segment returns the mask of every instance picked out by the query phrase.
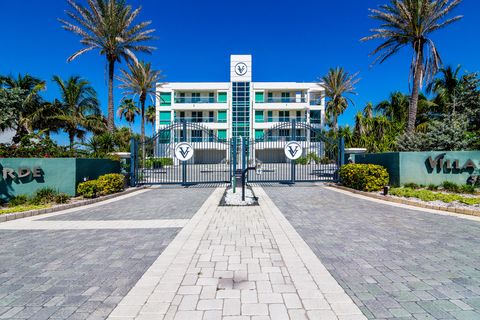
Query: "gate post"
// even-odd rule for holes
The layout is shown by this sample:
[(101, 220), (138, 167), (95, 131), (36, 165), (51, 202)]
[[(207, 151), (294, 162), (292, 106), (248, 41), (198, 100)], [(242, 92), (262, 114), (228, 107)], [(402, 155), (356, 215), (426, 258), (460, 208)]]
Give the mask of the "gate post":
[(131, 187), (137, 186), (136, 185), (136, 152), (136, 142), (135, 138), (131, 137), (130, 142), (130, 179), (129, 183)]
[[(182, 161), (182, 186), (186, 186), (187, 184), (187, 161)], [(186, 121), (182, 121), (182, 129), (183, 133), (181, 135), (181, 142), (186, 142), (187, 130), (186, 132), (187, 126)]]
[[(295, 160), (291, 160), (291, 183), (294, 184), (295, 184), (296, 176), (296, 162)], [(292, 141), (295, 141), (296, 139), (296, 124), (295, 119), (292, 119), (291, 124), (291, 137)]]
[(345, 142), (344, 141), (344, 137), (342, 136), (343, 137), (339, 137), (338, 144), (338, 159), (337, 164), (338, 162), (338, 168), (337, 168), (335, 177), (338, 182), (339, 180), (339, 170), (342, 165), (344, 165), (344, 146)]

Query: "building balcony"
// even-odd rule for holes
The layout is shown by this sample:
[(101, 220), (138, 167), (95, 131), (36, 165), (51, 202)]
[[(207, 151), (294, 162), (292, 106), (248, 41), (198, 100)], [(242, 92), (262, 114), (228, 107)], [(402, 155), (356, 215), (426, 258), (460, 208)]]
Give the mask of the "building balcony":
[(302, 110), (306, 109), (308, 105), (306, 99), (302, 97), (270, 97), (263, 100), (256, 100), (254, 103), (254, 109), (273, 110), (283, 110), (287, 109), (296, 110)]

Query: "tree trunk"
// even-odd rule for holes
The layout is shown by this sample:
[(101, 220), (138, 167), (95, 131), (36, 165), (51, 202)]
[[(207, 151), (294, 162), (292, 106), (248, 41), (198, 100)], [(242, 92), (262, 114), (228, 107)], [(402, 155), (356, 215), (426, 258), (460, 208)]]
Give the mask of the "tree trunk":
[(418, 106), (418, 102), (420, 87), (423, 76), (423, 46), (417, 55), (418, 57), (414, 70), (414, 74), (413, 87), (409, 106), (408, 115), (407, 134), (413, 134), (415, 129), (417, 110)]
[(114, 117), (114, 105), (113, 88), (114, 74), (115, 60), (113, 59), (109, 60), (108, 73), (109, 78), (108, 79), (108, 115), (107, 120), (108, 132), (113, 133), (115, 128)]
[(73, 151), (74, 141), (74, 133), (70, 132), (69, 134), (70, 150), (71, 151)]
[(145, 167), (146, 150), (145, 143), (145, 106), (146, 96), (142, 94), (140, 97), (141, 109), (141, 136), (143, 159), (143, 167)]

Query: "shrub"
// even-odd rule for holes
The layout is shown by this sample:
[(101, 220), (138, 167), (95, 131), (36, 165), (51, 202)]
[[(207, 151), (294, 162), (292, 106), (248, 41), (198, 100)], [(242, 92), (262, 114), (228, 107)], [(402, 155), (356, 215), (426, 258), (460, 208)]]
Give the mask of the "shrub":
[(388, 184), (389, 179), (389, 175), (386, 169), (380, 165), (368, 164), (348, 164), (341, 167), (339, 171), (342, 183), (346, 186), (355, 189), (365, 191), (377, 191), (381, 189)]
[(44, 188), (38, 189), (34, 194), (30, 200), (29, 203), (33, 205), (38, 205), (51, 203), (55, 202), (55, 198), (58, 193), (57, 191), (52, 188), (46, 187)]
[(27, 204), (28, 201), (28, 197), (25, 195), (18, 195), (13, 197), (9, 200), (8, 205), (9, 207), (13, 207)]
[(107, 175), (100, 176), (98, 179), (98, 186), (100, 193), (105, 195), (123, 191), (125, 186), (125, 178), (123, 175), (119, 174), (105, 174)]
[(438, 190), (438, 186), (433, 184), (429, 184), (427, 187), (428, 190), (432, 190), (433, 191)]
[(460, 192), (460, 186), (452, 182), (446, 181), (445, 180), (442, 184), (442, 186), (444, 190), (456, 193)]
[(418, 189), (421, 187), (418, 184), (414, 183), (406, 183), (404, 186), (405, 188)]
[(64, 193), (58, 193), (55, 197), (55, 203), (58, 204), (64, 204), (68, 202), (70, 198), (70, 196)]
[(329, 161), (327, 157), (320, 159), (320, 157), (316, 154), (317, 153), (311, 152), (307, 154), (307, 155), (296, 160), (296, 163), (302, 165), (306, 165), (310, 163), (312, 163), (321, 164), (319, 163), (326, 164), (330, 162), (321, 162), (324, 161)]
[(473, 194), (477, 191), (475, 191), (475, 187), (472, 185), (461, 185), (460, 188), (461, 193), (464, 193)]
[(152, 158), (146, 159), (145, 164), (146, 167), (157, 168), (161, 168), (165, 166), (172, 165), (173, 165), (173, 160), (172, 158), (164, 157), (162, 158)]
[(411, 198), (417, 198), (423, 201), (434, 201), (438, 200), (446, 203), (450, 203), (454, 201), (470, 205), (476, 205), (480, 204), (480, 198), (476, 197), (474, 198), (470, 198), (464, 197), (460, 195), (454, 194), (450, 194), (435, 192), (428, 190), (416, 190), (409, 188), (393, 188), (390, 190), (390, 194), (395, 196)]
[(85, 198), (95, 198), (97, 195), (98, 190), (99, 192), (98, 181), (96, 180), (90, 180), (79, 184), (77, 188), (77, 194), (84, 197)]

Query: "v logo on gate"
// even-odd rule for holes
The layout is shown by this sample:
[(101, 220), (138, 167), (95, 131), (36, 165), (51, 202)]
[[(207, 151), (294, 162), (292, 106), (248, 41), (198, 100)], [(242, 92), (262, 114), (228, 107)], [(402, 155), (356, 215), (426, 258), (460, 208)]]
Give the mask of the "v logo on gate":
[(291, 145), (290, 147), (289, 145), (288, 149), (289, 149), (288, 151), (291, 155), (292, 157), (296, 157), (295, 156), (299, 150), (299, 147), (297, 146), (296, 145), (294, 150)]
[(190, 151), (190, 147), (186, 147), (186, 149), (185, 149), (182, 147), (180, 147), (179, 150), (180, 150), (180, 154), (181, 154), (183, 158), (186, 158)]

